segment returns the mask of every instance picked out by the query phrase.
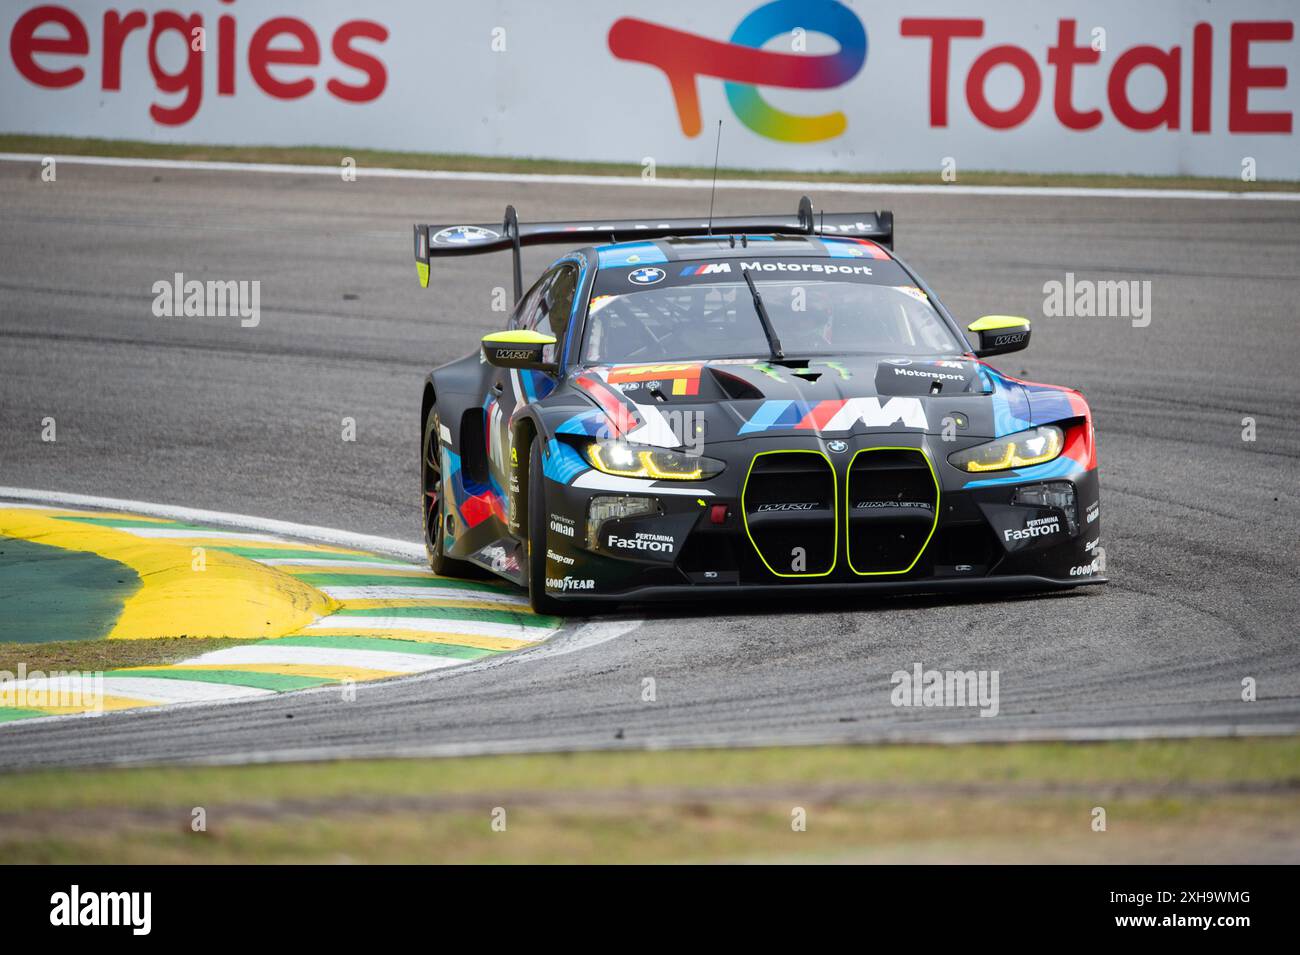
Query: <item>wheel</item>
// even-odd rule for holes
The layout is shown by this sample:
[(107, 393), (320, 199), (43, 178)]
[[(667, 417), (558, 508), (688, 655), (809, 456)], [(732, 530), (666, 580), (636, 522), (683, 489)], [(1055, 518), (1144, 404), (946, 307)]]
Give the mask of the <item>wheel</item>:
[(534, 440), (531, 444), (529, 453), (527, 523), (527, 578), (530, 604), (535, 613), (558, 614), (565, 609), (562, 603), (547, 595), (545, 590), (546, 568), (547, 507), (545, 491), (545, 479), (541, 453), (542, 441)]
[(447, 556), (444, 551), (444, 534), (445, 506), (440, 449), (440, 424), (436, 407), (426, 417), (422, 442), (421, 466), (422, 480), (422, 520), (424, 541), (430, 569), (440, 576), (472, 578), (480, 578), (485, 575), (473, 564)]

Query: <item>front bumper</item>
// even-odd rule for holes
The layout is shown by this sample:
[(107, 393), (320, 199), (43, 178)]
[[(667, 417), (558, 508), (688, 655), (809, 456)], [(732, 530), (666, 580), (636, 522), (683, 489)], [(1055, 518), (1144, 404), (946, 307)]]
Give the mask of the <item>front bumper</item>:
[(613, 600), (632, 602), (690, 602), (712, 599), (734, 599), (742, 595), (746, 598), (779, 600), (790, 597), (792, 591), (811, 597), (845, 598), (869, 594), (878, 596), (976, 593), (987, 596), (1068, 589), (1109, 582), (1105, 576), (1097, 574), (1085, 579), (1057, 579), (1031, 575), (1011, 575), (982, 578), (929, 579), (883, 582), (857, 581), (826, 583), (802, 583), (798, 585), (747, 584), (739, 587), (732, 585), (659, 585), (635, 587), (617, 594), (596, 594), (589, 592), (564, 593), (562, 599), (588, 602), (606, 602)]
[[(586, 479), (583, 486), (552, 481), (548, 486), (547, 590), (561, 599), (678, 600), (745, 594), (927, 592), (1033, 590), (1104, 582), (1105, 556), (1100, 544), (1097, 470), (1063, 458), (1037, 469), (973, 476), (946, 463), (953, 447), (930, 435), (865, 434), (846, 441), (746, 441), (706, 450), (712, 456), (726, 455), (727, 469), (714, 480), (693, 485), (648, 482), (630, 488), (624, 479), (601, 487), (599, 474)], [(655, 500), (656, 514), (590, 525), (588, 519), (591, 499), (621, 493)]]

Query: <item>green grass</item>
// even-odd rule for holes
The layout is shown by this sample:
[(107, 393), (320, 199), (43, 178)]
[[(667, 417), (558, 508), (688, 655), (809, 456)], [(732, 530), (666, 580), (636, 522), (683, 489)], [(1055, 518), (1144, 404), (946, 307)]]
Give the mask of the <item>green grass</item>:
[[(641, 165), (544, 159), (522, 159), (364, 149), (341, 146), (284, 147), (258, 146), (221, 146), (9, 134), (0, 135), (0, 151), (54, 155), (72, 155), (338, 166), (344, 156), (353, 158), (359, 166), (482, 172), (642, 176)], [(1150, 176), (1107, 174), (1031, 173), (961, 170), (957, 181), (959, 185), (1111, 188), (1202, 189), (1236, 191), (1300, 191), (1300, 182), (1272, 180), (1248, 183), (1232, 177)], [(782, 171), (721, 168), (718, 177), (733, 180), (788, 179), (817, 182), (942, 185), (939, 172), (914, 172)], [(661, 178), (710, 178), (712, 168), (688, 166), (658, 166), (655, 174)]]
[[(1270, 738), (946, 746), (891, 745), (867, 747), (845, 746), (723, 750), (631, 751), (410, 760), (382, 760), (217, 767), (170, 767), (21, 773), (0, 777), (0, 814), (38, 807), (68, 809), (110, 805), (142, 808), (203, 798), (221, 802), (241, 800), (450, 795), (491, 791), (624, 791), (651, 787), (813, 785), (878, 782), (918, 785), (981, 783), (1117, 783), (1300, 782), (1300, 737)], [(64, 785), (75, 776), (76, 786)]]
[(256, 641), (224, 638), (200, 639), (176, 638), (63, 641), (40, 643), (12, 642), (0, 643), (0, 670), (16, 674), (19, 663), (25, 664), (27, 672), (72, 671), (93, 672), (121, 668), (168, 664), (195, 657), (203, 653)]
[(232, 813), (206, 805), (206, 831), (192, 832), (193, 807), (179, 807), (169, 816), (143, 820), (88, 816), (58, 824), (45, 820), (20, 829), (0, 826), (0, 851), (10, 864), (193, 864), (376, 863), (399, 864), (818, 862), (881, 863), (1293, 863), (1297, 857), (1295, 831), (1300, 809), (1297, 799), (1107, 799), (1108, 831), (1090, 831), (1091, 798), (1051, 800), (954, 799), (942, 801), (847, 800), (807, 806), (806, 831), (792, 831), (790, 802), (758, 805), (720, 801), (593, 808), (507, 808), (505, 832), (491, 829), (491, 808), (502, 804), (486, 798), (478, 810), (436, 812), (358, 810), (339, 814), (288, 813), (278, 818)]
[[(1070, 744), (832, 747), (597, 753), (213, 767), (178, 767), (29, 772), (0, 776), (0, 857), (13, 862), (283, 862), (291, 861), (456, 862), (647, 862), (731, 860), (850, 861), (1202, 861), (1206, 858), (1295, 861), (1300, 848), (1300, 737)], [(189, 825), (195, 806), (206, 812), (208, 831), (194, 834)], [(807, 810), (807, 832), (793, 832), (790, 823), (795, 806)], [(1107, 833), (1091, 831), (1092, 808), (1107, 810)], [(506, 832), (490, 827), (495, 807), (506, 809)]]

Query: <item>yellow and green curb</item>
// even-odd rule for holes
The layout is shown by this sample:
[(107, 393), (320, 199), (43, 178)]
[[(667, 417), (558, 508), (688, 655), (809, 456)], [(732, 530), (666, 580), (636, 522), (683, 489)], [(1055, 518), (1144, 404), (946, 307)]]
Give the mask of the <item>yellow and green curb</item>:
[[(558, 631), (560, 619), (532, 613), (523, 594), (503, 583), (440, 578), (421, 565), (364, 549), (306, 542), (258, 529), (219, 527), (141, 514), (0, 502), (0, 569), (13, 570), (25, 583), (0, 590), (0, 642), (82, 638), (116, 640), (181, 637), (195, 640), (195, 657), (178, 662), (85, 673), (0, 673), (0, 722), (184, 703), (253, 699), (285, 692), (422, 673), (536, 645)], [(251, 641), (202, 653), (203, 639), (240, 638)], [(33, 588), (47, 595), (44, 603), (30, 601)], [(50, 625), (49, 615), (76, 626)]]

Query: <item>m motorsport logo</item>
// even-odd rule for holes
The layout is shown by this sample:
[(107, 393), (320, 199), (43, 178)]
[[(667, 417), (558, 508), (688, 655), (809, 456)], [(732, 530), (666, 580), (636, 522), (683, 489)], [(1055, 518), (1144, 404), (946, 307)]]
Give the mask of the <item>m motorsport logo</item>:
[[(842, 111), (813, 116), (792, 115), (772, 107), (758, 94), (758, 85), (798, 89), (831, 89), (845, 84), (859, 72), (867, 56), (867, 32), (857, 15), (836, 0), (775, 0), (754, 10), (738, 24), (728, 43), (634, 18), (621, 18), (613, 24), (608, 35), (609, 50), (618, 58), (659, 67), (669, 80), (683, 134), (695, 138), (702, 128), (696, 77), (700, 75), (722, 78), (729, 105), (741, 123), (764, 137), (785, 142), (814, 142), (840, 137), (848, 124)], [(816, 55), (770, 51), (761, 48), (772, 38), (797, 30), (826, 34), (837, 41), (840, 48), (836, 53)]]

